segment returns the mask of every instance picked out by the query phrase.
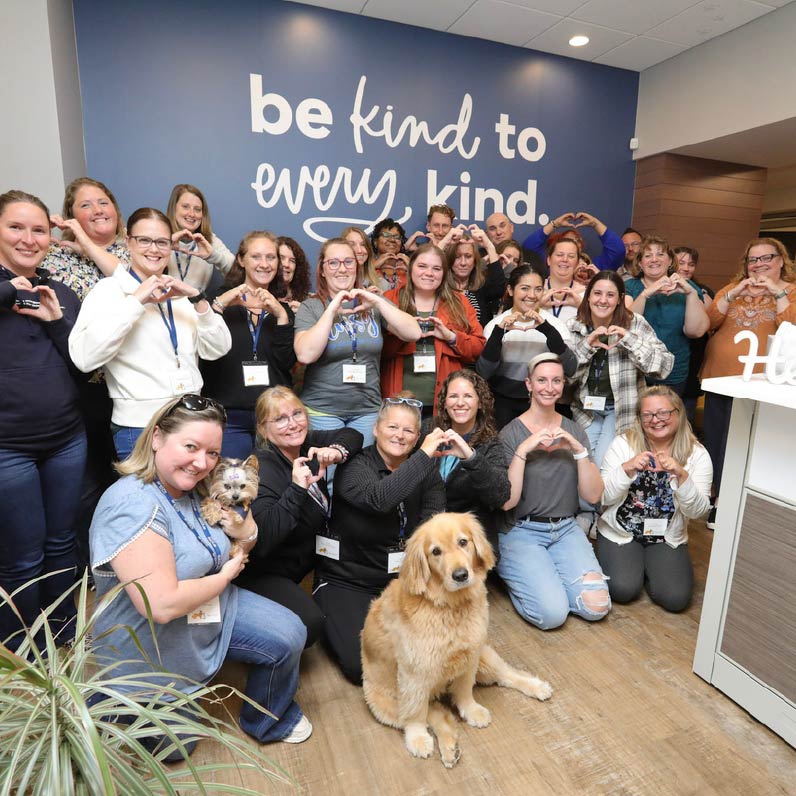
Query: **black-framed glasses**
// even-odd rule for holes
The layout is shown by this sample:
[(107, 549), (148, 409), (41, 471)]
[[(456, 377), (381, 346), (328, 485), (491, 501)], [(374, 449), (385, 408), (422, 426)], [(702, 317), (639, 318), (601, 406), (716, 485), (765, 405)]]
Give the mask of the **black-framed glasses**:
[(423, 404), (420, 400), (413, 398), (398, 396), (394, 397), (389, 397), (384, 399), (383, 403), (385, 406), (394, 405), (399, 405), (404, 404), (413, 408), (420, 409), (422, 410)]
[(225, 424), (227, 421), (227, 412), (223, 405), (214, 399), (196, 394), (186, 393), (181, 396), (178, 402), (174, 404), (164, 417), (170, 416), (176, 409), (180, 407), (193, 412), (203, 411), (211, 408), (216, 410), (222, 417)]
[(754, 257), (747, 257), (746, 262), (747, 265), (754, 265), (758, 263), (769, 264), (775, 257), (782, 256), (778, 253), (772, 253)]
[(641, 412), (640, 417), (643, 423), (649, 423), (656, 419), (663, 421), (668, 421), (672, 414), (680, 410), (676, 408), (671, 409), (661, 409), (654, 412)]
[(296, 424), (299, 424), (307, 421), (307, 417), (303, 409), (296, 409), (289, 415), (281, 415), (271, 420), (266, 420), (265, 423), (272, 423), (277, 430), (283, 431), (289, 426), (291, 421)]
[(154, 245), (158, 249), (162, 251), (169, 251), (172, 247), (172, 241), (168, 238), (162, 238), (154, 239), (147, 236), (129, 236), (143, 249), (147, 249)]

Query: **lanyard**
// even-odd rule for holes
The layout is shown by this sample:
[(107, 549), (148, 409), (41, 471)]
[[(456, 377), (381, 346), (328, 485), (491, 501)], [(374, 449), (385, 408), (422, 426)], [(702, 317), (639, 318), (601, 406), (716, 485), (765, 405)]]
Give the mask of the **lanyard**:
[(608, 351), (604, 351), (604, 354), (599, 361), (597, 356), (594, 357), (592, 361), (592, 369), (591, 373), (594, 379), (593, 383), (594, 387), (593, 391), (589, 391), (591, 395), (599, 395), (599, 385), (602, 374), (608, 362)]
[(265, 312), (261, 313), (259, 320), (256, 327), (254, 326), (252, 313), (248, 309), (246, 310), (248, 327), (252, 339), (253, 351), (253, 360), (257, 362), (257, 346), (263, 323), (266, 314)]
[[(557, 306), (551, 306), (550, 309), (552, 310), (554, 317), (558, 318), (559, 317), (564, 305)], [(547, 279), (547, 289), (551, 290), (552, 288), (549, 276)], [(574, 278), (570, 283), (569, 288), (572, 288), (574, 284)]]
[(346, 317), (344, 316), (340, 316), (340, 320), (351, 340), (352, 356), (352, 360), (355, 364), (357, 361), (357, 334), (355, 324)]
[[(180, 362), (178, 352), (178, 339), (171, 298), (166, 301), (168, 312), (168, 320), (160, 302), (156, 305), (159, 311), (164, 324), (168, 332), (178, 368), (180, 367)], [(135, 271), (131, 268), (129, 272), (139, 283), (143, 283), (141, 279)]]
[(221, 549), (215, 540), (212, 536), (208, 527), (197, 508), (192, 495), (191, 498), (191, 506), (194, 516), (202, 531), (204, 536), (204, 541), (200, 536), (194, 525), (190, 523), (175, 502), (174, 498), (170, 495), (157, 476), (154, 482), (164, 496), (165, 496), (176, 513), (183, 522), (191, 531), (197, 540), (207, 551), (211, 555), (214, 566), (214, 572), (218, 572), (221, 567)]
[(408, 517), (403, 500), (397, 505), (397, 509), (399, 518), (399, 545), (402, 550), (406, 544), (405, 537), (406, 530), (408, 523)]
[(185, 269), (185, 271), (182, 270), (181, 264), (180, 253), (175, 251), (175, 257), (178, 271), (181, 281), (186, 281), (190, 266), (192, 255), (187, 255), (187, 259)]

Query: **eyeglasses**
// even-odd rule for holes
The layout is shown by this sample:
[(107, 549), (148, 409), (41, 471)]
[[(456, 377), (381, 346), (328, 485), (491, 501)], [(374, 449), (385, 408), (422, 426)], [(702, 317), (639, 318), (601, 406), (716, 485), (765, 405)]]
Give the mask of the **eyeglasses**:
[(276, 419), (264, 421), (268, 423), (272, 423), (277, 430), (282, 431), (288, 427), (291, 421), (296, 424), (300, 424), (307, 421), (307, 417), (303, 409), (296, 409), (289, 415), (280, 415)]
[(214, 399), (195, 394), (188, 393), (182, 395), (179, 400), (164, 416), (164, 418), (169, 416), (174, 413), (176, 409), (180, 407), (193, 412), (203, 411), (209, 409), (215, 409), (222, 417), (225, 424), (227, 421), (227, 414), (223, 405)]
[(169, 251), (172, 247), (172, 241), (168, 238), (161, 238), (155, 239), (145, 236), (130, 236), (141, 248), (146, 249), (154, 245), (158, 249), (162, 251)]
[(278, 260), (277, 255), (271, 254), (264, 255), (259, 253), (255, 254), (250, 254), (249, 256), (251, 260), (258, 263), (264, 261), (270, 264), (276, 264)]
[(394, 405), (399, 405), (404, 404), (413, 408), (422, 409), (423, 405), (422, 401), (412, 398), (397, 396), (395, 397), (389, 397), (384, 399), (383, 403), (385, 406)]
[(355, 258), (346, 258), (344, 259), (328, 259), (323, 261), (323, 265), (327, 267), (332, 271), (337, 271), (344, 267), (346, 269), (350, 269), (356, 266), (357, 262)]
[(380, 232), (380, 237), (385, 240), (401, 240), (402, 236), (398, 233), (392, 233), (385, 231)]
[(758, 262), (766, 264), (770, 263), (775, 257), (782, 256), (778, 253), (772, 253), (754, 257), (747, 257), (746, 262), (747, 265), (754, 265), (758, 263)]
[(640, 416), (643, 423), (649, 423), (656, 419), (663, 421), (668, 421), (672, 414), (680, 410), (675, 408), (674, 409), (664, 410), (662, 409), (655, 412), (641, 412)]

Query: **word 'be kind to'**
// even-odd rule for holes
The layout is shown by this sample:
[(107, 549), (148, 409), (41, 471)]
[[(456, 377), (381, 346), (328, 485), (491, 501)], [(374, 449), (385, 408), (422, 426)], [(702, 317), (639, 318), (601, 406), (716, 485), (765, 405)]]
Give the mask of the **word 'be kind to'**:
[[(480, 136), (468, 136), (473, 110), (472, 98), (468, 92), (464, 94), (456, 121), (444, 125), (434, 132), (427, 121), (410, 114), (400, 120), (396, 118), (392, 105), (366, 107), (365, 96), (367, 77), (363, 75), (359, 81), (350, 118), (355, 149), (358, 154), (364, 153), (363, 137), (383, 138), (388, 147), (396, 148), (405, 141), (414, 148), (421, 140), (428, 145), (437, 147), (442, 155), (456, 151), (461, 158), (470, 159), (477, 155), (481, 142)], [(328, 103), (318, 98), (304, 98), (294, 109), (286, 98), (275, 92), (264, 93), (262, 75), (250, 74), (251, 132), (278, 135), (288, 133), (295, 122), (296, 129), (307, 138), (321, 140), (329, 136), (334, 122), (333, 112)], [(514, 159), (517, 155), (529, 162), (539, 161), (544, 155), (546, 150), (546, 139), (539, 129), (531, 126), (523, 128), (518, 132), (508, 113), (501, 113), (494, 129), (498, 136), (498, 152), (505, 159)]]

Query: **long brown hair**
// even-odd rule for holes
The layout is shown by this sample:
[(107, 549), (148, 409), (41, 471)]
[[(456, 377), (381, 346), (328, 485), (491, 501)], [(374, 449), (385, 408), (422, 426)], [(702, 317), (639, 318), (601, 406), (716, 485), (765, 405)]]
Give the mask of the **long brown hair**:
[(415, 262), (420, 255), (429, 252), (435, 253), (439, 258), (443, 268), (442, 282), (437, 291), (440, 306), (444, 305), (449, 313), (453, 324), (462, 330), (471, 331), (462, 302), (468, 300), (450, 286), (448, 279), (448, 266), (446, 258), (442, 250), (433, 243), (427, 243), (418, 247), (411, 256), (409, 261), (407, 282), (400, 290), (398, 296), (398, 305), (400, 309), (413, 317), (418, 316), (415, 301), (415, 288), (412, 278), (412, 273)]
[[(81, 177), (72, 181), (66, 186), (62, 212), (63, 218), (68, 219), (74, 218), (74, 206), (78, 190), (82, 187), (87, 186), (94, 187), (101, 191), (108, 197), (114, 208), (117, 216), (116, 237), (120, 238), (124, 236), (125, 230), (121, 211), (114, 195), (103, 182), (87, 177)], [(69, 228), (62, 232), (62, 240), (75, 241), (74, 234)]]
[(610, 325), (617, 325), (628, 330), (632, 323), (633, 313), (625, 304), (625, 284), (623, 279), (613, 271), (604, 270), (594, 275), (589, 282), (576, 315), (577, 320), (589, 327), (594, 328), (589, 301), (590, 295), (595, 284), (602, 280), (609, 281), (617, 288), (618, 296), (618, 302), (611, 319)]
[(283, 297), (286, 293), (286, 288), (279, 269), (278, 242), (277, 236), (268, 231), (260, 230), (254, 230), (247, 233), (241, 240), (233, 263), (225, 280), (225, 286), (229, 288), (236, 287), (245, 281), (245, 270), (242, 265), (242, 258), (246, 255), (253, 240), (264, 239), (273, 243), (277, 254), (277, 262), (275, 275), (268, 287), (268, 291), (278, 298)]
[(474, 240), (467, 238), (448, 245), (445, 250), (445, 256), (447, 261), (448, 271), (447, 278), (450, 282), (451, 286), (454, 290), (458, 290), (455, 280), (455, 276), (453, 272), (453, 265), (458, 253), (458, 248), (463, 245), (471, 247), (473, 253), (474, 263), (473, 268), (469, 275), (466, 289), (472, 291), (478, 290), (483, 286), (486, 277), (477, 246)]
[[(329, 239), (324, 242), (319, 252), (315, 275), (316, 293), (317, 297), (325, 304), (331, 298), (326, 278), (323, 272), (323, 264), (326, 258), (326, 252), (329, 247), (333, 245), (342, 245), (347, 247), (351, 251), (351, 255), (356, 263), (356, 257), (350, 243), (343, 238), (338, 237)], [(357, 261), (354, 287), (361, 288), (363, 284), (363, 275), (362, 270)]]
[(496, 437), (497, 433), (494, 417), (494, 399), (492, 391), (487, 383), (480, 375), (469, 369), (461, 369), (450, 373), (443, 382), (438, 393), (436, 411), (433, 421), (434, 425), (445, 430), (451, 428), (451, 421), (445, 406), (449, 385), (454, 379), (463, 379), (472, 385), (478, 399), (479, 404), (474, 425), (469, 444), (474, 447)]

